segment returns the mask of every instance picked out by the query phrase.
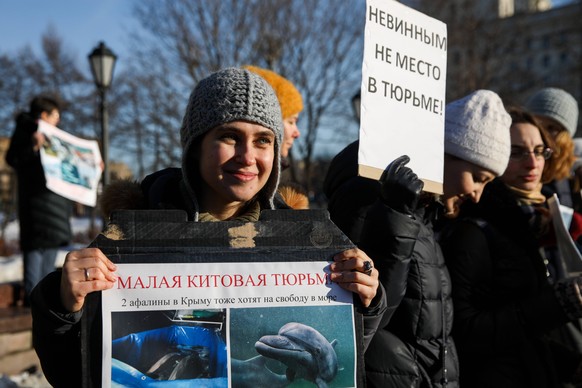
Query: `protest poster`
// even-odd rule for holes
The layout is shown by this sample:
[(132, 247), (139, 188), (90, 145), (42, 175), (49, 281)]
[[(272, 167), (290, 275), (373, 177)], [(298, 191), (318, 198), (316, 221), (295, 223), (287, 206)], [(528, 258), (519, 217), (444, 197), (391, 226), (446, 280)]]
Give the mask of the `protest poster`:
[(393, 0), (367, 0), (364, 53), (362, 72), (359, 157), (359, 175), (377, 180), (390, 162), (402, 155), (408, 155), (411, 159), (408, 165), (424, 182), (424, 190), (436, 193), (442, 193), (444, 161), (444, 128), (447, 44), (447, 30), (445, 24)]
[[(188, 222), (183, 211), (126, 211), (114, 213), (111, 220), (118, 238), (98, 237), (91, 245), (100, 248), (118, 267), (116, 288), (100, 293), (90, 294), (85, 305), (83, 343), (84, 369), (97, 371), (88, 375), (101, 377), (100, 381), (85, 379), (84, 387), (144, 386), (197, 386), (218, 387), (283, 386), (310, 387), (320, 383), (332, 387), (354, 387), (363, 384), (362, 325), (355, 315), (352, 294), (329, 281), (329, 264), (333, 254), (354, 246), (329, 219), (326, 211), (275, 210), (263, 212), (259, 221), (254, 223), (227, 221), (212, 223)], [(101, 326), (90, 327), (88, 317), (101, 314)], [(101, 349), (90, 348), (96, 336), (102, 339)]]
[(46, 140), (40, 150), (41, 163), (43, 167), (46, 181), (46, 187), (57, 194), (76, 202), (92, 207), (96, 206), (97, 189), (102, 171), (102, 160), (97, 141), (78, 138), (40, 119), (37, 129), (44, 134)]
[(559, 200), (556, 194), (555, 194), (547, 200), (551, 216), (560, 258), (561, 262), (557, 263), (562, 267), (559, 270), (561, 276), (564, 277), (578, 276), (582, 274), (582, 256), (578, 248), (569, 233), (569, 227), (573, 214), (574, 210), (570, 208), (560, 204)]

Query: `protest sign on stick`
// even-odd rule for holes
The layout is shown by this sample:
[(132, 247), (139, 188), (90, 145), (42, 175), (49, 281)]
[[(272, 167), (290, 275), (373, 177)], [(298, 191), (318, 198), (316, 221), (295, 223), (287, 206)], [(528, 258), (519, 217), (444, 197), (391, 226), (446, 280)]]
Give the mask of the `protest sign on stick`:
[(426, 191), (442, 193), (444, 155), (444, 125), (447, 45), (447, 32), (445, 24), (395, 1), (387, 0), (367, 0), (364, 54), (362, 72), (359, 158), (359, 175), (374, 179), (378, 179), (388, 164), (399, 156), (406, 154), (411, 158), (409, 165), (424, 182)]
[(44, 171), (46, 182), (46, 187), (57, 194), (76, 202), (92, 207), (96, 206), (97, 189), (102, 170), (101, 166), (102, 160), (97, 141), (78, 138), (46, 122), (39, 120), (38, 130), (44, 134), (46, 140), (40, 150), (41, 161)]

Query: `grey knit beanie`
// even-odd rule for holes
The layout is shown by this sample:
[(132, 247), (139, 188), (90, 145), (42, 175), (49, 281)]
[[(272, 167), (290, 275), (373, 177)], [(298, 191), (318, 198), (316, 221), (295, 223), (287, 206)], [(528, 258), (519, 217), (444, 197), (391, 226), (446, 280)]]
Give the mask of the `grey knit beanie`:
[(569, 132), (572, 137), (575, 135), (577, 128), (579, 111), (577, 102), (572, 95), (562, 89), (549, 87), (541, 89), (532, 95), (527, 101), (525, 105), (526, 109), (535, 115), (544, 116), (554, 119), (559, 123)]
[(274, 209), (273, 200), (279, 182), (280, 170), (280, 146), (283, 134), (283, 125), (280, 105), (272, 88), (261, 76), (241, 68), (227, 68), (216, 72), (199, 82), (190, 96), (180, 131), (182, 150), (182, 166), (186, 186), (193, 198), (197, 212), (197, 206), (192, 178), (197, 175), (198, 162), (192, 148), (196, 140), (218, 125), (240, 120), (258, 124), (272, 130), (275, 135), (275, 142), (274, 147), (275, 157), (272, 172), (265, 186), (259, 193), (259, 200), (263, 208)]
[(478, 165), (491, 171), (498, 176), (503, 174), (507, 166), (511, 149), (510, 134), (511, 118), (505, 109), (502, 101), (496, 93), (486, 90), (477, 90), (467, 96), (447, 104), (445, 114), (445, 152), (449, 154)]

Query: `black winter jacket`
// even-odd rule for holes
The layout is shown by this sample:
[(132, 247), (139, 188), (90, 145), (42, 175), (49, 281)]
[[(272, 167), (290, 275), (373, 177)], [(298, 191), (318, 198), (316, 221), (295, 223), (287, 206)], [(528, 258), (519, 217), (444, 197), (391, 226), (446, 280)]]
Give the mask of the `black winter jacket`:
[(435, 239), (432, 222), (437, 207), (434, 202), (429, 210), (421, 209), (414, 219), (391, 209), (378, 200), (380, 186), (377, 181), (357, 176), (357, 162), (358, 142), (353, 142), (336, 156), (329, 167), (324, 186), (325, 193), (329, 200), (328, 207), (332, 221), (354, 242), (372, 258), (377, 268), (388, 299), (388, 308), (383, 317), (380, 327), (365, 354), (367, 383), (371, 387), (440, 387), (445, 369), (448, 387), (456, 387), (458, 383), (458, 363), (454, 344), (449, 336), (452, 328), (453, 311), (449, 276), (440, 248)]
[(71, 239), (70, 219), (72, 211), (72, 203), (67, 199), (47, 189), (43, 168), (40, 161), (40, 154), (33, 150), (32, 137), (38, 126), (36, 121), (27, 113), (22, 113), (17, 117), (15, 130), (12, 136), (9, 148), (6, 155), (6, 162), (15, 169), (18, 179), (18, 213), (20, 225), (20, 244), (23, 251), (47, 248), (54, 248), (68, 244)]
[(381, 275), (380, 279), (387, 293), (388, 309), (384, 316), (383, 322), (373, 339), (365, 355), (367, 380), (370, 387), (458, 387), (458, 360), (454, 343), (450, 336), (453, 324), (453, 304), (451, 296), (451, 282), (440, 247), (435, 238), (432, 222), (433, 208), (419, 209), (414, 219), (392, 210), (380, 202), (370, 209), (364, 226), (361, 246), (374, 260)]
[(526, 218), (517, 204), (515, 198), (501, 181), (497, 180), (487, 185), (478, 204), (467, 203), (463, 208), (460, 219), (443, 233), (442, 246), (453, 282), (453, 295), (455, 310), (453, 335), (459, 352), (462, 385), (468, 387), (559, 387), (555, 364), (559, 365), (562, 373), (572, 375), (580, 360), (549, 340), (546, 335), (551, 329), (564, 324), (567, 319), (546, 277), (546, 270), (535, 238), (530, 229)]

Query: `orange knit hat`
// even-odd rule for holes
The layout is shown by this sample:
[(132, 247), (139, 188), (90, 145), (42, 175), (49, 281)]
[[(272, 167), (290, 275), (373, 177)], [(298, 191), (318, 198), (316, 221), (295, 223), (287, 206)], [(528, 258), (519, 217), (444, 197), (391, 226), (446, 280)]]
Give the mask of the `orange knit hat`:
[(280, 104), (283, 119), (285, 119), (299, 113), (303, 110), (303, 103), (302, 96), (292, 82), (272, 71), (254, 66), (247, 65), (242, 67), (261, 76), (271, 85), (275, 92)]

